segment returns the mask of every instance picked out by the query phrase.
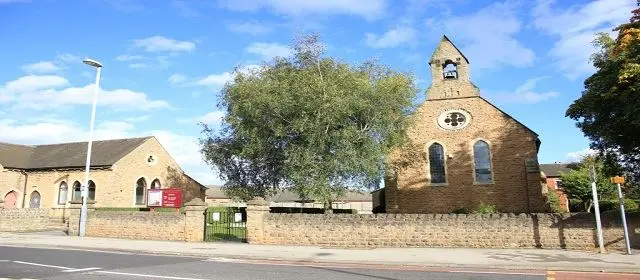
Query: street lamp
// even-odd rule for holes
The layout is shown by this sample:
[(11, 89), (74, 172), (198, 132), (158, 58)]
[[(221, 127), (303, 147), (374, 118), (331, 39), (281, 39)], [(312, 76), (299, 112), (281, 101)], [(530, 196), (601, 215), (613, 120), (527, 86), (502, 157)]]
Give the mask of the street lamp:
[(84, 60), (83, 59), (83, 63), (96, 68), (96, 78), (95, 85), (92, 108), (87, 152), (86, 159), (84, 179), (81, 191), (82, 204), (81, 209), (80, 215), (80, 219), (79, 236), (84, 237), (86, 232), (87, 210), (88, 189), (89, 175), (93, 135), (95, 116), (96, 106), (99, 90), (100, 72), (101, 74), (102, 64), (95, 60), (94, 60), (88, 58)]

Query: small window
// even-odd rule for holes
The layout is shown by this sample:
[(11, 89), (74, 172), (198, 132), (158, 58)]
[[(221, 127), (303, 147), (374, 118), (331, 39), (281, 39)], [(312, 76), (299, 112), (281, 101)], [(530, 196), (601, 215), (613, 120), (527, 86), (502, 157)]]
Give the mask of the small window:
[(80, 182), (76, 181), (75, 181), (73, 185), (73, 189), (72, 200), (75, 201), (81, 201), (82, 197), (81, 189), (81, 185)]
[(490, 154), (489, 145), (485, 141), (479, 140), (473, 145), (474, 155), (475, 177), (475, 181), (478, 183), (493, 183), (492, 176)]
[(61, 182), (59, 186), (58, 197), (58, 203), (59, 205), (63, 205), (66, 204), (68, 197), (68, 187), (67, 183), (63, 181), (64, 182)]
[(446, 183), (445, 161), (444, 156), (444, 149), (442, 145), (438, 143), (433, 143), (428, 150), (430, 178), (430, 183)]
[(556, 179), (555, 182), (555, 184), (554, 188), (557, 189), (562, 189), (563, 185), (563, 184), (562, 180), (558, 179)]
[(41, 197), (38, 191), (33, 191), (30, 196), (29, 205), (30, 208), (40, 208), (40, 203)]
[(94, 182), (91, 180), (89, 180), (88, 196), (88, 200), (95, 201), (96, 190), (96, 186)]
[(151, 188), (152, 189), (161, 189), (161, 184), (159, 179), (155, 179), (152, 181)]
[(144, 205), (145, 203), (145, 194), (147, 185), (145, 179), (141, 178), (137, 180), (135, 190), (135, 203), (138, 205)]

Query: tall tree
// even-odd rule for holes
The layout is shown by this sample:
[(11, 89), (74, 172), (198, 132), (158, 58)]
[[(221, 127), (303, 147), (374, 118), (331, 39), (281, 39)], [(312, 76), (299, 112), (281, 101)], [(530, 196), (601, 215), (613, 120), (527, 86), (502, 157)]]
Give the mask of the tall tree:
[(629, 192), (638, 186), (640, 179), (640, 44), (640, 8), (632, 11), (633, 15), (628, 23), (622, 24), (613, 30), (618, 32), (616, 39), (612, 38), (606, 33), (599, 33), (594, 43), (599, 50), (592, 55), (591, 60), (597, 71), (585, 80), (585, 88), (581, 95), (567, 110), (565, 115), (577, 121), (577, 125), (590, 140), (592, 148), (599, 150), (606, 159), (609, 167), (605, 170), (611, 175), (624, 173), (630, 180)]
[(593, 198), (591, 184), (590, 168), (594, 164), (596, 173), (596, 182), (598, 197), (610, 198), (614, 191), (614, 186), (610, 182), (608, 176), (604, 173), (605, 166), (599, 156), (585, 156), (577, 166), (571, 171), (562, 175), (562, 180), (563, 188), (568, 197), (572, 199), (577, 199), (581, 201), (582, 208), (589, 213), (593, 204)]
[(337, 59), (324, 56), (324, 48), (316, 35), (305, 35), (298, 38), (293, 45), (292, 57), (278, 57), (274, 61), (264, 62), (256, 69), (234, 69), (234, 79), (222, 89), (219, 105), (226, 114), (220, 130), (211, 129), (205, 125), (203, 131), (205, 135), (201, 140), (202, 151), (207, 162), (217, 170), (225, 183), (224, 190), (233, 197), (246, 200), (256, 196), (265, 197), (281, 187), (288, 187), (294, 190), (302, 197), (312, 197), (323, 202), (326, 208), (330, 208), (333, 200), (349, 189), (363, 190), (377, 184), (387, 165), (386, 159), (390, 149), (405, 142), (405, 130), (408, 124), (407, 116), (413, 109), (412, 102), (418, 92), (411, 74), (397, 72), (370, 60), (358, 66), (352, 66)]

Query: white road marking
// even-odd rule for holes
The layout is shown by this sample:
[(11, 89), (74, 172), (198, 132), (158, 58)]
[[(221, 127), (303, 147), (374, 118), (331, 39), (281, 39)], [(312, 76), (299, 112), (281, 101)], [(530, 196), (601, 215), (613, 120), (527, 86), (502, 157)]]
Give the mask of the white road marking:
[(456, 273), (460, 273), (481, 274), (489, 274), (510, 275), (528, 275), (539, 276), (541, 275), (546, 276), (546, 274), (544, 273), (538, 273), (518, 272), (510, 272), (490, 271), (482, 271), (462, 270), (451, 270), (446, 272)]
[(88, 268), (72, 269), (68, 270), (64, 270), (61, 272), (80, 272), (85, 271), (96, 270), (103, 269), (99, 267), (90, 267)]
[(60, 266), (50, 265), (34, 263), (18, 261), (13, 261), (11, 262), (17, 263), (29, 265), (38, 266), (46, 267), (57, 268), (61, 269), (70, 270), (75, 269), (73, 268), (66, 267)]
[(247, 262), (247, 261), (239, 259), (225, 258), (208, 258), (210, 259), (203, 260), (201, 261), (216, 262), (234, 263), (243, 263)]
[(151, 275), (147, 274), (127, 273), (122, 272), (106, 271), (95, 271), (90, 273), (98, 273), (111, 274), (129, 276), (143, 277), (152, 278), (170, 279), (179, 280), (210, 280), (208, 279), (195, 278), (177, 277), (171, 276)]

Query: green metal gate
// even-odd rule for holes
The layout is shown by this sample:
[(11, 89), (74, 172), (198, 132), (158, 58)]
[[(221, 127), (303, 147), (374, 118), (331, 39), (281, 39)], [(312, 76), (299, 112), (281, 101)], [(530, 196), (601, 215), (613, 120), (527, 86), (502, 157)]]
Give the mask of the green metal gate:
[(205, 236), (204, 240), (209, 242), (214, 241), (246, 242), (247, 238), (246, 233), (246, 213), (245, 208), (229, 207), (222, 207), (218, 208), (211, 208), (207, 209), (205, 219)]

